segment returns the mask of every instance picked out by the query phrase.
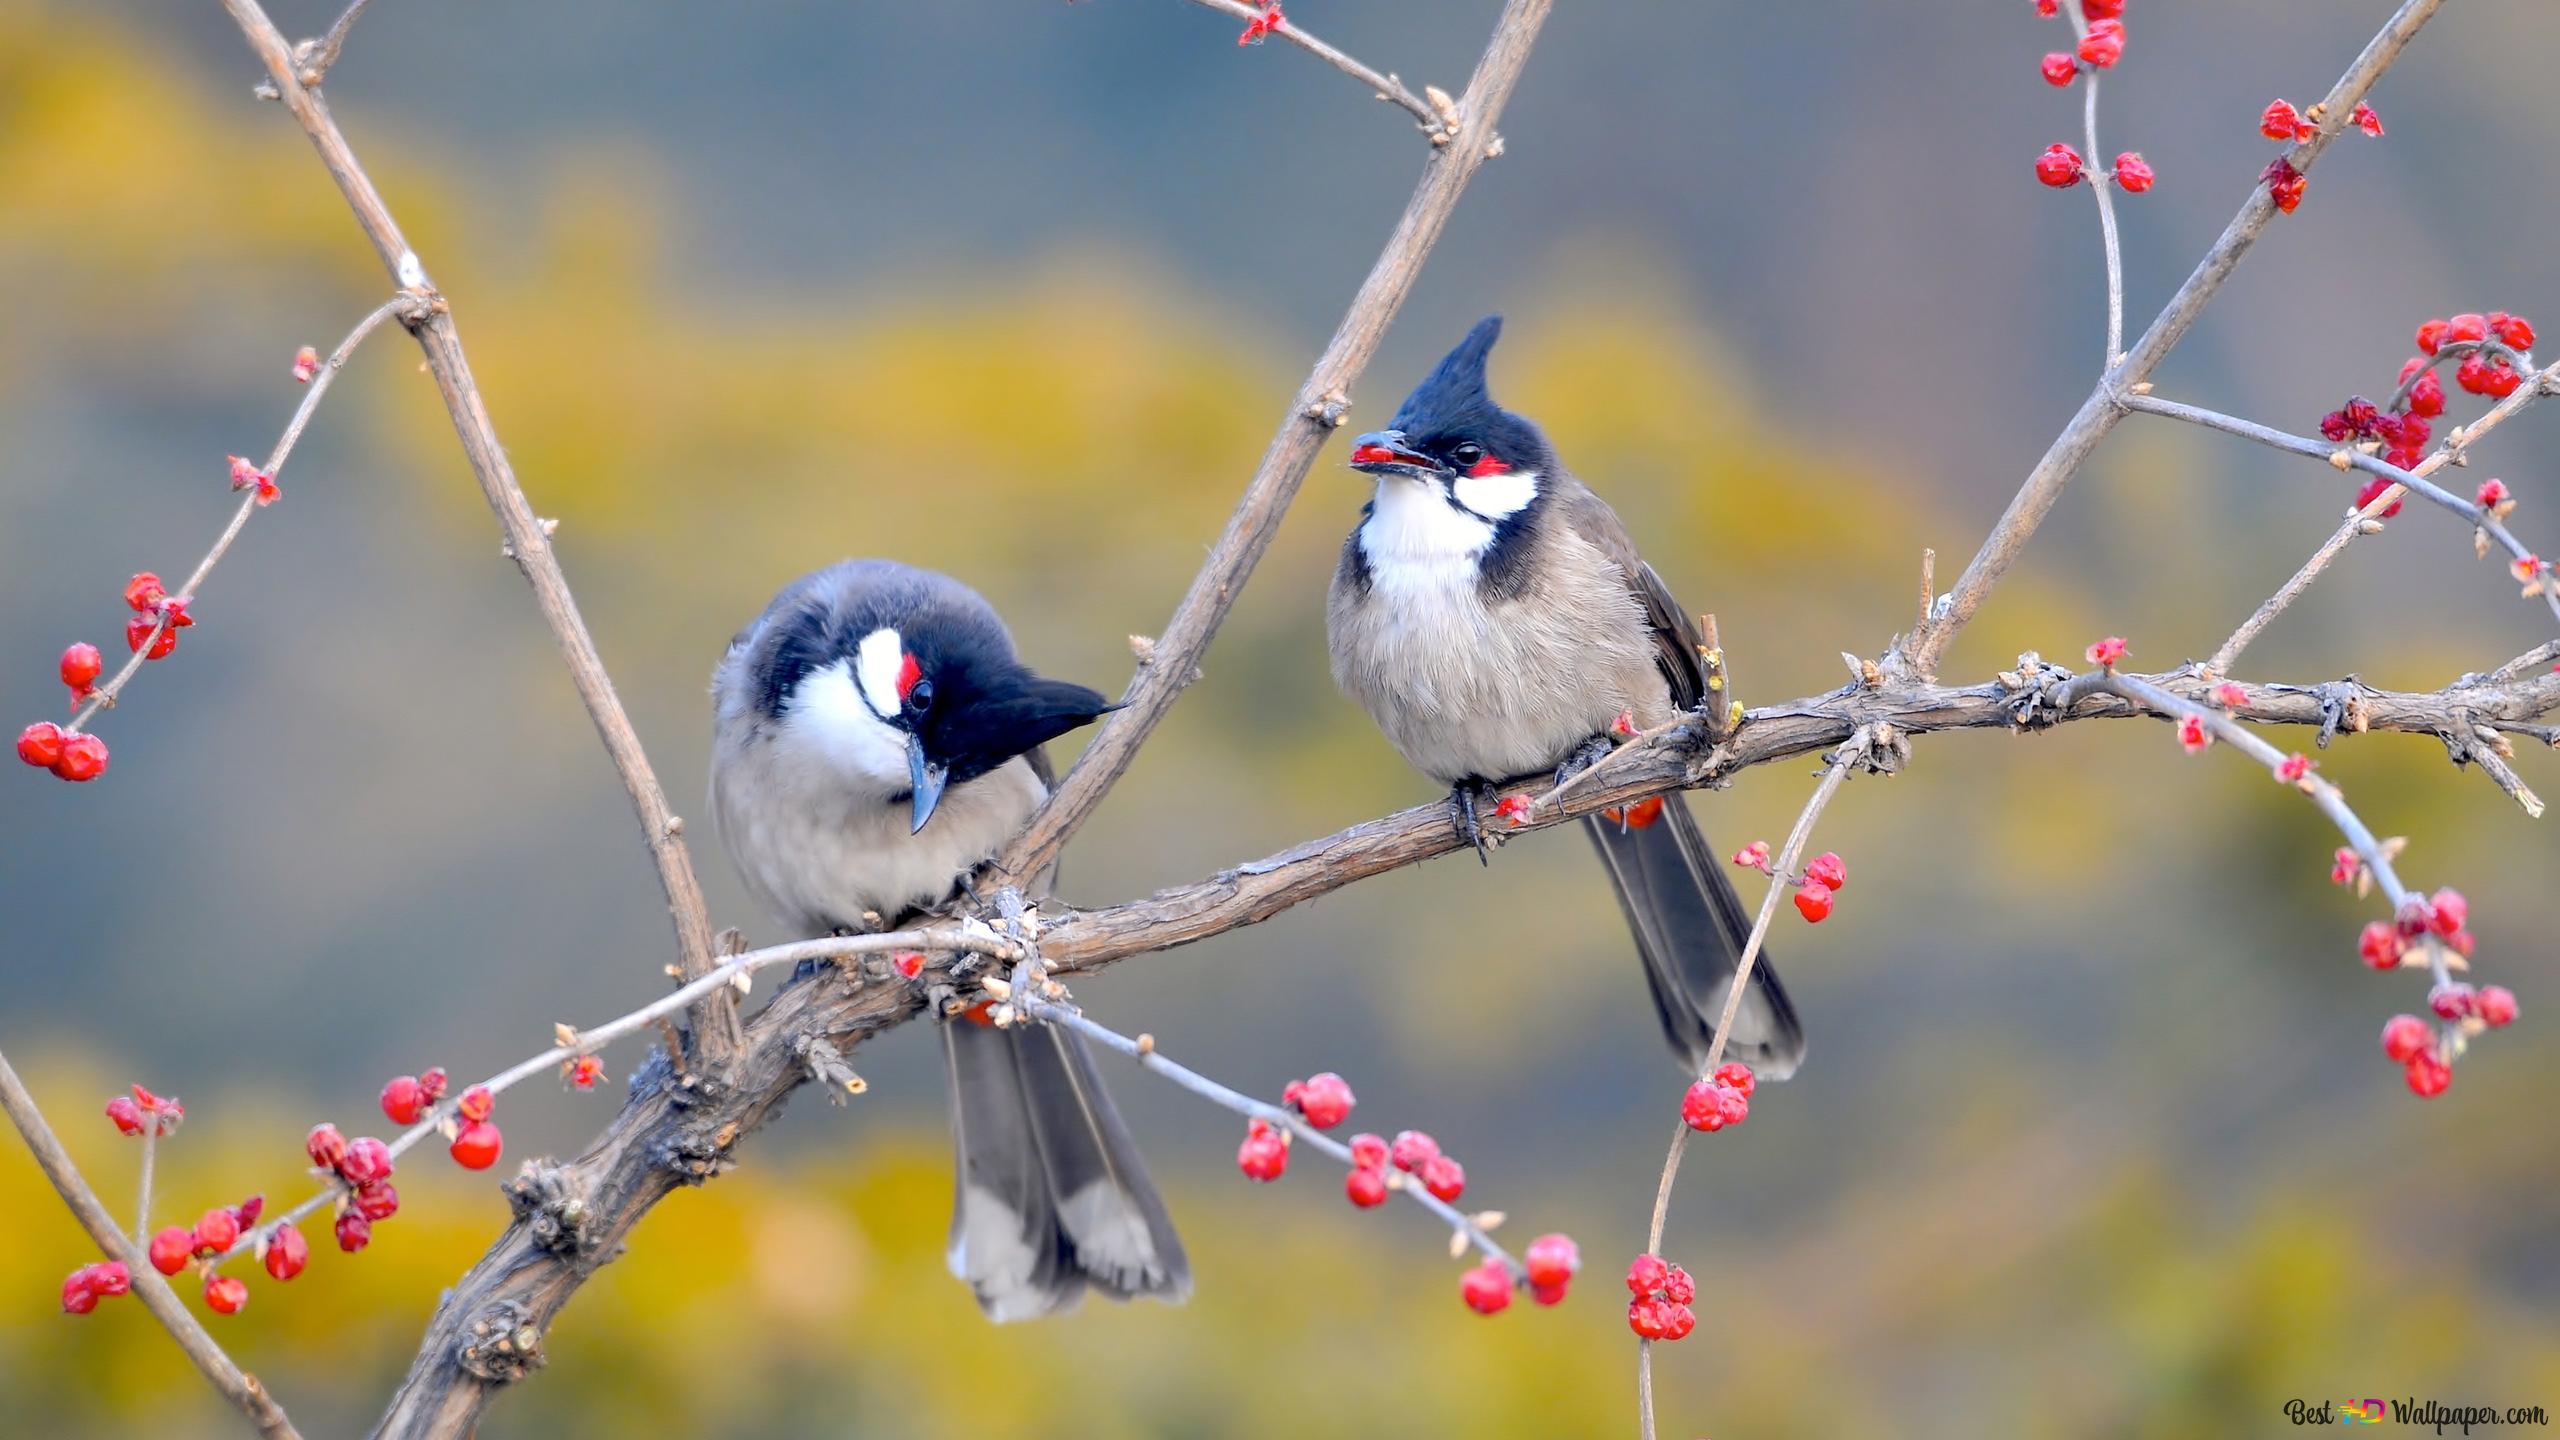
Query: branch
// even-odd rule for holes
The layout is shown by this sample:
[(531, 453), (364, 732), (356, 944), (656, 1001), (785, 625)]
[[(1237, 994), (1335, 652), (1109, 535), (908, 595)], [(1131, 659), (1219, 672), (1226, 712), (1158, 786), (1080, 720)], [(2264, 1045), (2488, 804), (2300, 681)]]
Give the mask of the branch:
[(1493, 126), (1516, 83), (1553, 0), (1509, 0), (1456, 112), (1460, 120), (1456, 137), (1433, 152), (1415, 192), (1329, 344), (1298, 391), (1232, 517), (1115, 713), (1107, 717), (1058, 788), (992, 868), (982, 893), (1043, 873), (1093, 811), (1197, 673), (1201, 657), (1268, 546), (1325, 441), (1350, 409), (1350, 393), (1410, 290), (1470, 178), (1499, 147)]
[[(2114, 210), (2112, 170), (2102, 162), (2097, 123), (2100, 70), (2093, 66), (2084, 73), (2084, 138), (2090, 190), (2094, 198), (2100, 222), (2107, 286), (2108, 318), (2102, 372), (2113, 368), (2121, 358), (2123, 325), (2123, 275), (2117, 223)], [(2086, 39), (2091, 24), (2084, 9), (2074, 6), (2065, 10), (2076, 38)]]
[[(1295, 1112), (1248, 1096), (1162, 1056), (1149, 1037), (1131, 1039), (1090, 1020), (1074, 1008), (1048, 1001), (1017, 986), (1011, 1001), (1033, 1018), (1072, 1029), (1099, 1044), (1131, 1058), (1142, 1068), (1233, 1112), (1265, 1121), (1350, 1167), (1357, 1164), (1349, 1147), (1310, 1125)], [(1517, 1284), (1525, 1279), (1525, 1267), (1490, 1236), (1476, 1218), (1433, 1195), (1418, 1182), (1391, 1171), (1386, 1178), (1390, 1191), (1400, 1191), (1446, 1223), (1468, 1245), (1510, 1270)]]
[[(2256, 184), (2231, 222), (2130, 351), (2109, 367), (2024, 482), (1949, 594), (1888, 658), (1888, 667), (1910, 678), (1932, 679), (1947, 648), (2017, 558), (2087, 458), (2124, 413), (2116, 399), (2146, 380), (2202, 313), (2276, 213), (2265, 184)], [(2444, 0), (2406, 0), (2327, 93), (2320, 130), (2287, 154), (2295, 170), (2306, 174), (2323, 150), (2349, 124), (2352, 111)]]
[[(1770, 867), (1770, 882), (1739, 960), (1701, 1074), (1713, 1075), (1721, 1059), (1738, 1009), (1780, 901), (1790, 888), (1816, 821), (1854, 768), (1867, 760), (1875, 745), (1876, 731), (1862, 727), (1835, 754)], [(1645, 1254), (1660, 1255), (1672, 1188), (1693, 1129), (1684, 1121), (1678, 1125), (1667, 1152), (1651, 1216)], [(1656, 1429), (1651, 1360), (1652, 1339), (1638, 1338), (1639, 1427), (1644, 1440), (1654, 1440)]]
[[(418, 303), (413, 296), (399, 295), (384, 303), (361, 320), (314, 374), (300, 402), (264, 466), (263, 473), (271, 479), (279, 477), (285, 463), (341, 369), (358, 346), (389, 317), (414, 313)], [(115, 675), (98, 687), (65, 728), (66, 733), (79, 733), (101, 710), (113, 707), (171, 621), (173, 612), (162, 608), (154, 624)], [(180, 588), (170, 593), (181, 599), (193, 599), (261, 505), (259, 489), (251, 488), (242, 494), (230, 520)]]
[[(1435, 146), (1446, 145), (1455, 134), (1450, 118), (1407, 89), (1395, 76), (1377, 71), (1303, 29), (1296, 21), (1290, 20), (1269, 30), (1367, 86), (1378, 99), (1398, 106), (1416, 118), (1419, 127)], [(1262, 18), (1264, 8), (1241, 0), (1190, 0), (1193, 4), (1249, 22)]]
[[(504, 533), (506, 549), (535, 592), (537, 604), (563, 653), (576, 688), (635, 807), (670, 909), (682, 979), (697, 980), (712, 969), (712, 938), (707, 912), (681, 829), (608, 676), (551, 547), (548, 524), (537, 519), (512, 470), (465, 358), (450, 310), (318, 94), (299, 75), (293, 49), (256, 0), (223, 0), (289, 111), (302, 127), (395, 281), (424, 312), (410, 322), (472, 468)], [(726, 1056), (737, 1034), (734, 1008), (714, 997), (694, 1014), (694, 1042), (716, 1066)]]
[[(2215, 668), (2228, 668), (2273, 620), (2283, 613), (2369, 525), (2379, 530), (2379, 516), (2410, 490), (2472, 517), (2487, 530), (2496, 521), (2437, 487), (2412, 483), (2449, 464), (2464, 463), (2469, 445), (2546, 392), (2560, 393), (2560, 363), (2544, 369), (2469, 425), (2449, 431), (2445, 445), (2425, 458), (2415, 472), (2404, 472), (2350, 450), (2351, 463), (2360, 458), (2382, 467), (2374, 471), (2396, 482), (2365, 505), (2350, 512), (2340, 526), (2288, 581), (2218, 647), (2211, 662)], [(2501, 526), (2493, 533), (2520, 558), (2527, 553)], [(2556, 619), (2560, 617), (2560, 597), (2544, 587)], [(2247, 423), (2234, 420), (2229, 425), (2247, 427), (2232, 431), (2259, 440)], [(2300, 437), (2279, 437), (2263, 441), (2290, 449), (2286, 442)]]
[[(1677, 726), (1630, 741), (1560, 792), (1539, 782), (1514, 788), (1533, 803), (1509, 834), (1539, 829), (1672, 789), (1722, 785), (1747, 768), (1840, 746), (1863, 728), (1877, 725), (1879, 745), (1915, 734), (1970, 728), (2039, 729), (2077, 720), (2139, 716), (2144, 708), (2115, 695), (2079, 693), (2057, 704), (2070, 673), (2028, 657), (2000, 679), (1974, 686), (1855, 686), (1747, 712), (1727, 743), (1702, 754)], [(1049, 918), (1041, 935), (1041, 951), (1055, 974), (1091, 970), (1125, 957), (1188, 944), (1263, 920), (1360, 880), (1462, 848), (1443, 803), (1435, 800), (1134, 901)], [(2246, 702), (2228, 711), (2237, 720), (2321, 727), (2323, 741), (2338, 731), (2401, 731), (2468, 743), (2481, 728), (2522, 729), (2560, 707), (2560, 674), (2545, 672), (2504, 677), (2465, 676), (2441, 692), (2384, 691), (2350, 679), (2309, 686), (2248, 682)], [(2198, 702), (2218, 683), (2193, 670), (2137, 678)]]
[(4, 1054), (0, 1054), (0, 1110), (5, 1110), (53, 1187), (104, 1254), (126, 1266), (134, 1294), (202, 1373), (268, 1440), (298, 1440), (299, 1434), (282, 1409), (256, 1378), (242, 1371), (218, 1345), (149, 1262), (138, 1241), (124, 1235), (69, 1156)]

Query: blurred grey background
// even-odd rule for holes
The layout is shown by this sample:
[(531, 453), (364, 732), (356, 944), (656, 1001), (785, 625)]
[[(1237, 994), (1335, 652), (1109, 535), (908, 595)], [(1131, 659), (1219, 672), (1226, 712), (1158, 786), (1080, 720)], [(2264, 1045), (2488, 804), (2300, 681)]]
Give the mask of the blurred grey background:
[[(781, 582), (843, 554), (895, 553), (985, 588), (1041, 667), (1112, 690), (1172, 604), (1410, 190), (1426, 148), (1402, 115), (1288, 45), (1237, 49), (1231, 20), (1167, 0), (931, 5), (385, 4), (364, 17), (327, 93), (455, 307), (496, 418), (679, 810), (700, 805), (710, 663)], [(2551, 834), (2423, 739), (2363, 738), (2320, 756), (2380, 832), (2413, 836), (2405, 873), (2470, 893), (2483, 973), (2523, 996), (2526, 1024), (2475, 1049), (2447, 1097), (2414, 1103), (2372, 1039), (2421, 989), (2356, 965), (2361, 906), (2323, 882), (2333, 836), (2246, 766), (2133, 723), (1927, 739), (1907, 777), (1852, 783), (1821, 832), (1851, 868), (1838, 915), (1773, 942), (1813, 1037), (1804, 1074), (1691, 1156), (1666, 1249), (1708, 1278), (1714, 1314), (1662, 1360), (1677, 1434), (2257, 1434), (2297, 1395), (2560, 1405), (2554, 1201)], [(1376, 1128), (1432, 1128), (1515, 1225), (1576, 1233), (1593, 1268), (1566, 1308), (1476, 1321), (1417, 1215), (1353, 1215), (1314, 1156), (1269, 1190), (1235, 1177), (1232, 1116), (1114, 1072), (1202, 1263), (1196, 1302), (989, 1333), (937, 1268), (944, 1185), (936, 1056), (915, 1027), (858, 1057), (875, 1089), (849, 1113), (805, 1102), (722, 1184), (672, 1202), (562, 1320), (552, 1370), (500, 1404), (490, 1434), (609, 1434), (665, 1422), (721, 1433), (1296, 1434), (1323, 1422), (1525, 1433), (1624, 1432), (1633, 1392), (1615, 1274), (1636, 1248), (1677, 1099), (1606, 891), (1579, 841), (1551, 835), (1477, 866), (1447, 859), (1078, 987), (1095, 1014), (1251, 1090), (1339, 1068)], [(365, 1121), (383, 1077), (436, 1062), (475, 1076), (658, 993), (668, 934), (629, 811), (402, 337), (360, 353), (183, 639), (102, 723), (115, 763), (102, 783), (0, 782), (0, 1037), (115, 1195), (131, 1165), (92, 1118), (108, 1087), (138, 1077), (189, 1099), (173, 1216), (247, 1187), (295, 1190), (301, 1126)], [(1819, 691), (1908, 620), (1921, 546), (1952, 576), (2097, 371), (2104, 298), (2089, 200), (2034, 185), (2028, 162), (2079, 115), (2034, 69), (2068, 34), (2027, 5), (1743, 5), (1559, 6), (1459, 216), (1355, 400), (1372, 420), (1479, 314), (1512, 315), (1494, 381), (1625, 514), (1690, 604), (1719, 612), (1747, 703)], [(369, 251), (217, 7), (0, 2), (0, 687), (11, 726), (57, 713), (59, 648), (115, 641), (129, 572), (184, 573), (226, 513), (222, 455), (265, 451), (296, 399), (287, 357), (333, 340), (386, 292)], [(2350, 392), (2385, 395), (2421, 318), (2502, 307), (2560, 327), (2549, 101), (2560, 14), (2509, 4), (2447, 7), (2375, 95), (2388, 138), (2342, 140), (2160, 377), (2160, 391), (2305, 432)], [(1123, 899), (1428, 797), (1327, 680), (1319, 597), (1362, 491), (1328, 454), (1185, 702), (1072, 853), (1071, 898)], [(2147, 667), (2206, 653), (2330, 531), (2354, 487), (2323, 467), (2137, 418), (2104, 449), (1947, 667), (1967, 679), (2120, 632)], [(2181, 281), (2274, 150), (2254, 129), (2268, 98), (2316, 99), (2391, 7), (2148, 3), (2104, 92), (2102, 159), (2137, 148), (2162, 179), (2121, 204), (2131, 329)], [(2548, 638), (2454, 522), (2416, 510), (2352, 552), (2248, 657), (2248, 677), (2430, 688)], [(371, 1418), (435, 1294), (504, 1219), (486, 1184), (421, 1176), (380, 1245), (262, 1299), (225, 1334), (321, 1434)], [(56, 1433), (188, 1434), (226, 1423), (136, 1313), (60, 1323), (47, 1296), (80, 1247), (16, 1158), (0, 1174), (30, 1238), (1, 1311), (0, 1390)], [(1496, 6), (1301, 0), (1288, 16), (1411, 83), (1462, 84)], [(2522, 536), (2560, 549), (2560, 414), (2506, 426), (2458, 482), (2507, 478)], [(1784, 830), (1812, 767), (1779, 765), (1694, 802), (1727, 848)], [(607, 1110), (532, 1086), (504, 1106), (511, 1151), (574, 1150)], [(718, 922), (764, 934), (703, 825), (695, 842)], [(1039, 1384), (960, 1385), (963, 1351)], [(335, 12), (279, 4), (296, 36)]]

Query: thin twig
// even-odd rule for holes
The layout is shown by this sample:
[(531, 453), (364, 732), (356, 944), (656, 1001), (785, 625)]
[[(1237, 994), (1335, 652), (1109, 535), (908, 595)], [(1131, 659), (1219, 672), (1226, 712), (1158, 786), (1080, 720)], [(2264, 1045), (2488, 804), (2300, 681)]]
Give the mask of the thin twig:
[[(2019, 488), (1945, 600), (1886, 661), (1888, 671), (1922, 680), (1933, 676), (1948, 647), (2015, 561), (2087, 458), (2125, 412), (2115, 399), (2146, 380), (2207, 307), (2276, 213), (2265, 184), (2255, 184), (2232, 221), (2134, 345), (2103, 376)], [(2406, 0), (2349, 66), (2322, 102), (2332, 117), (2348, 116), (2444, 0)], [(2327, 125), (2287, 154), (2296, 171), (2306, 173), (2338, 132)]]
[[(563, 653), (575, 686), (632, 801), (669, 905), (681, 978), (694, 981), (712, 970), (711, 926), (681, 829), (585, 625), (551, 545), (548, 526), (536, 517), (516, 478), (465, 357), (449, 308), (317, 92), (301, 82), (290, 45), (256, 0), (222, 0), (310, 141), (397, 284), (423, 305), (412, 326), (471, 467), (504, 532), (506, 549), (536, 594), (537, 604)], [(734, 1007), (715, 993), (694, 1014), (694, 1042), (716, 1069), (733, 1055), (738, 1031)]]
[(205, 1330), (147, 1259), (144, 1246), (125, 1236), (69, 1156), (4, 1053), (0, 1055), (0, 1103), (57, 1193), (107, 1257), (125, 1264), (133, 1293), (202, 1373), (268, 1440), (298, 1440), (298, 1433), (283, 1410), (255, 1377), (242, 1371)]
[[(2210, 666), (2227, 670), (2264, 629), (2308, 589), (2361, 533), (2380, 526), (2380, 515), (2411, 489), (2440, 504), (2494, 524), (2495, 520), (2436, 487), (2408, 485), (2407, 478), (2421, 479), (2462, 458), (2471, 444), (2560, 383), (2560, 362), (2544, 369), (2473, 422), (2449, 432), (2445, 445), (2428, 455), (2414, 472), (2370, 468), (2384, 463), (2350, 453), (2352, 465), (2359, 458), (2369, 463), (2361, 466), (2396, 482), (2350, 513), (2304, 564), (2215, 650)], [(2203, 418), (2209, 411), (2178, 415), (2287, 449), (2295, 448), (2281, 439), (2265, 439), (2244, 421), (2215, 424), (2230, 417)], [(2519, 557), (2527, 553), (2502, 526), (2493, 533)], [(2560, 596), (2546, 585), (2546, 599), (2560, 618)], [(2140, 398), (2127, 396), (2128, 406)]]
[(146, 1115), (146, 1123), (142, 1132), (134, 1236), (136, 1246), (147, 1250), (151, 1235), (150, 1217), (152, 1208), (156, 1146), (161, 1124), (160, 1117), (155, 1113)]
[[(1223, 1108), (1291, 1132), (1297, 1142), (1309, 1145), (1350, 1167), (1354, 1162), (1350, 1148), (1308, 1124), (1294, 1112), (1237, 1091), (1165, 1057), (1160, 1050), (1094, 1022), (1074, 1008), (1017, 990), (1010, 1001), (1033, 1019), (1065, 1027), (1130, 1058), (1141, 1067)], [(1502, 1263), (1514, 1276), (1515, 1284), (1525, 1283), (1525, 1268), (1470, 1216), (1432, 1194), (1414, 1177), (1390, 1174), (1389, 1189), (1402, 1192), (1464, 1236), (1468, 1244), (1488, 1258)]]
[[(2098, 109), (2099, 71), (2091, 66), (2082, 77), (2084, 86), (2084, 141), (2086, 148), (2086, 169), (2100, 221), (2106, 274), (2108, 310), (2106, 345), (2101, 371), (2113, 370), (2122, 356), (2124, 289), (2117, 221), (2113, 205), (2112, 171), (2102, 166), (2097, 123)], [(2077, 38), (2086, 39), (2091, 23), (2082, 9), (2075, 5), (2065, 10)]]
[[(1269, 32), (1303, 49), (1365, 85), (1380, 99), (1408, 111), (1435, 145), (1446, 143), (1447, 131), (1443, 117), (1422, 98), (1416, 96), (1393, 75), (1379, 72), (1308, 32), (1292, 18)], [(1263, 16), (1263, 8), (1242, 0), (1190, 0), (1194, 4), (1239, 19), (1251, 21)]]
[[(1737, 965), (1701, 1074), (1710, 1076), (1719, 1064), (1743, 996), (1781, 898), (1787, 893), (1816, 820), (1834, 797), (1852, 769), (1865, 760), (1873, 745), (1874, 731), (1863, 727), (1838, 749), (1770, 867), (1770, 882)], [(1645, 1253), (1660, 1254), (1671, 1194), (1691, 1133), (1688, 1124), (1680, 1123), (1668, 1148), (1650, 1219)], [(1655, 1440), (1655, 1411), (1650, 1360), (1652, 1340), (1638, 1339), (1640, 1431), (1645, 1440)]]
[[(328, 390), (357, 346), (386, 320), (415, 310), (416, 298), (402, 294), (387, 301), (358, 322), (313, 377), (262, 471), (276, 479)], [(65, 728), (69, 732), (78, 733), (100, 710), (111, 707), (145, 662), (154, 644), (171, 620), (165, 610), (115, 675), (97, 689)], [(180, 587), (170, 592), (175, 597), (192, 598), (200, 594), (203, 585), (259, 508), (257, 490), (253, 487), (242, 493), (229, 521)]]
[[(983, 930), (954, 927), (935, 932), (908, 930), (883, 934), (823, 938), (768, 947), (729, 958), (705, 975), (633, 1011), (594, 1026), (571, 1031), (575, 1038), (513, 1064), (468, 1088), (483, 1088), (494, 1096), (527, 1079), (554, 1070), (581, 1055), (597, 1053), (613, 1041), (636, 1032), (724, 987), (740, 987), (748, 975), (774, 966), (896, 951), (951, 953), (963, 950), (1009, 960), (1017, 951), (1011, 942)], [(333, 1179), (315, 1194), (243, 1233), (234, 1245), (210, 1262), (214, 1268), (254, 1251), (264, 1236), (333, 1202), (347, 1189)], [(395, 1158), (439, 1130), (455, 1114), (461, 1091), (386, 1144)]]
[(1471, 177), (1497, 148), (1493, 128), (1521, 73), (1553, 0), (1509, 0), (1464, 95), (1456, 103), (1462, 126), (1453, 141), (1433, 151), (1412, 198), (1325, 350), (1299, 390), (1229, 522), (1124, 697), (1124, 706), (1106, 719), (1048, 801), (992, 867), (985, 886), (1017, 885), (1047, 869), (1094, 810), (1197, 673), (1203, 654), (1267, 548), (1325, 441), (1343, 421), (1356, 383), (1413, 285)]

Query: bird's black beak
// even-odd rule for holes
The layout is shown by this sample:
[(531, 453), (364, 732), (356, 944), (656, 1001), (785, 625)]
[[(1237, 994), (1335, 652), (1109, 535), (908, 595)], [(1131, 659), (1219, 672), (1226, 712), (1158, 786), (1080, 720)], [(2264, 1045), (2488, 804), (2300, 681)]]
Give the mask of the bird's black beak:
[(920, 737), (910, 735), (907, 743), (912, 795), (912, 817), (911, 834), (920, 833), (930, 820), (944, 791), (948, 775), (948, 766), (928, 760)]
[(1402, 431), (1387, 430), (1363, 434), (1355, 440), (1349, 461), (1352, 468), (1375, 475), (1401, 474), (1420, 479), (1446, 475), (1447, 468), (1431, 457), (1414, 449)]

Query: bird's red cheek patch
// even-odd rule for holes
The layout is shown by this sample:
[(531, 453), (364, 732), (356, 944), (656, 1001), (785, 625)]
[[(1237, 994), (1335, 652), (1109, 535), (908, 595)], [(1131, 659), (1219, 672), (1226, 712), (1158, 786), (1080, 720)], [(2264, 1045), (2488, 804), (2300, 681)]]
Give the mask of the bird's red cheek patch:
[(1490, 453), (1484, 455), (1464, 472), (1471, 478), (1482, 478), (1510, 473), (1512, 466)]
[(903, 700), (909, 697), (921, 677), (920, 665), (910, 651), (901, 655), (901, 664), (896, 683), (897, 695)]

